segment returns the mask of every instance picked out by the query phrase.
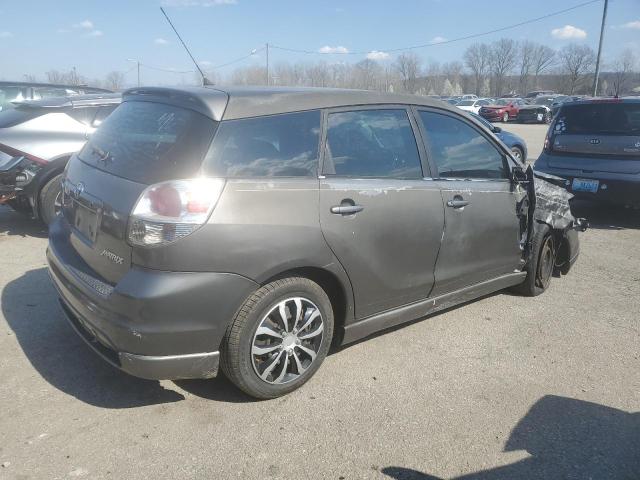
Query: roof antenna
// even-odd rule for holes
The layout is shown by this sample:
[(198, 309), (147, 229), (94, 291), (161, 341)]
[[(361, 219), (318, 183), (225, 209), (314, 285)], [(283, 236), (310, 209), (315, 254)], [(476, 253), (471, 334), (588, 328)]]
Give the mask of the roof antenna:
[(202, 82), (203, 86), (214, 85), (214, 83), (208, 79), (196, 61), (185, 43), (181, 37), (168, 16), (165, 11), (161, 6), (160, 9), (171, 27), (196, 67), (202, 78)]

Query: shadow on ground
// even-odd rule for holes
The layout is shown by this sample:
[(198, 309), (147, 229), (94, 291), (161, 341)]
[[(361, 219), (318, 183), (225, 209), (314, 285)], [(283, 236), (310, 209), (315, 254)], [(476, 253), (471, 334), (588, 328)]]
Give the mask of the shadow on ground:
[(40, 222), (30, 218), (26, 215), (16, 212), (8, 206), (0, 205), (0, 235), (19, 236), (25, 237), (28, 236), (43, 238), (47, 238), (47, 228)]
[(2, 292), (0, 302), (3, 314), (26, 356), (38, 373), (54, 387), (86, 403), (100, 407), (118, 409), (174, 402), (185, 399), (180, 393), (163, 388), (159, 382), (139, 379), (128, 375), (111, 366), (90, 350), (68, 324), (57, 302), (57, 296), (44, 267), (26, 272), (23, 276), (8, 283)]
[(572, 214), (577, 217), (586, 218), (590, 224), (590, 228), (597, 229), (611, 230), (634, 229), (640, 229), (640, 210), (599, 204), (583, 200), (574, 199), (571, 203)]
[[(456, 480), (506, 480), (543, 479), (547, 480), (574, 479), (611, 479), (630, 480), (640, 478), (640, 413), (631, 413), (594, 403), (563, 397), (549, 395), (538, 400), (512, 431), (503, 451), (526, 450), (530, 457), (512, 464), (456, 477)], [(396, 480), (438, 480), (436, 476), (403, 467), (392, 466), (381, 469), (383, 473)]]

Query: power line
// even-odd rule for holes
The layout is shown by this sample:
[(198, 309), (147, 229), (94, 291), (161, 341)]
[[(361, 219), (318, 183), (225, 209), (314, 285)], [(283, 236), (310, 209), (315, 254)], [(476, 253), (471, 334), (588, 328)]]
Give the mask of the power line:
[(381, 51), (387, 53), (405, 51), (443, 45), (484, 36), (508, 30), (532, 23), (538, 22), (545, 19), (559, 15), (596, 3), (603, 1), (601, 0), (591, 0), (568, 8), (550, 13), (542, 16), (527, 20), (518, 23), (503, 27), (480, 33), (473, 34), (440, 42), (423, 44), (399, 48), (387, 49), (373, 49), (365, 51), (320, 52), (313, 50), (308, 50), (285, 47), (269, 44), (270, 48), (297, 53), (305, 54), (324, 55), (332, 54), (337, 55), (362, 55), (367, 54), (373, 51)]

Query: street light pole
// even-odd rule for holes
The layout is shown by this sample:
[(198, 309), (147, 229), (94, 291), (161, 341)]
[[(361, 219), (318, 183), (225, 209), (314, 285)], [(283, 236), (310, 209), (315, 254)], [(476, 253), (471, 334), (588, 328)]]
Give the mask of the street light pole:
[(269, 43), (267, 43), (265, 44), (266, 50), (266, 85), (268, 86), (270, 85), (269, 70)]
[(128, 58), (127, 61), (136, 63), (137, 69), (137, 87), (140, 87), (140, 61), (137, 59)]
[(596, 62), (596, 66), (593, 85), (593, 97), (597, 96), (600, 69), (601, 55), (602, 51), (604, 34), (607, 12), (608, 4), (608, 0), (604, 0), (604, 4), (603, 11), (602, 20), (598, 50)]

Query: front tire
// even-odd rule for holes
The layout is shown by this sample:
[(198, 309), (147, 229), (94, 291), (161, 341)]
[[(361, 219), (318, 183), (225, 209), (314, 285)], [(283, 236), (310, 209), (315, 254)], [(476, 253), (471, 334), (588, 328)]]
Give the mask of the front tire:
[(507, 123), (509, 120), (509, 116), (508, 112), (504, 112), (503, 116), (502, 117), (502, 121), (503, 123)]
[(523, 283), (514, 287), (514, 291), (522, 295), (531, 297), (539, 295), (546, 291), (550, 283), (554, 269), (557, 250), (552, 232), (547, 224), (536, 223), (534, 236), (532, 241), (531, 250), (531, 257), (526, 267), (527, 276)]
[(275, 398), (286, 394), (300, 387), (313, 376), (325, 358), (331, 345), (334, 325), (333, 310), (328, 296), (320, 286), (309, 279), (298, 277), (289, 277), (266, 284), (250, 296), (241, 307), (226, 332), (221, 349), (221, 367), (226, 376), (238, 387), (250, 396), (261, 399)]
[(47, 227), (51, 225), (61, 208), (61, 195), (62, 189), (61, 184), (62, 174), (58, 174), (48, 181), (41, 190), (39, 196), (39, 216), (42, 221)]

